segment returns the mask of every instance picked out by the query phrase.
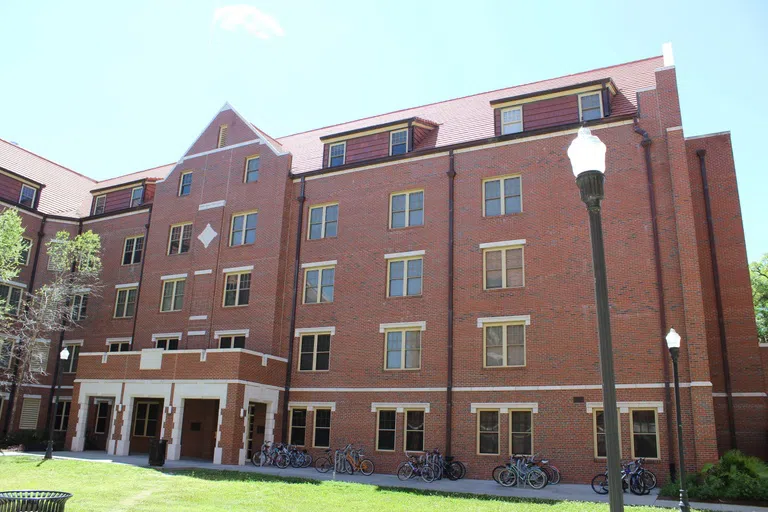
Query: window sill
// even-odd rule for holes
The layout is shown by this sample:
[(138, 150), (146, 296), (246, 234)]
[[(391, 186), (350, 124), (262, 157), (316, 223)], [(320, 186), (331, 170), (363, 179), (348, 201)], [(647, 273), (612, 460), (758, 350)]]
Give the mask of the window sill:
[(521, 286), (512, 287), (500, 288), (484, 288), (483, 292), (484, 291), (491, 292), (505, 291), (514, 290), (524, 289), (525, 285)]
[(509, 217), (517, 215), (521, 215), (524, 211), (521, 210), (520, 212), (511, 213), (507, 214), (493, 215), (487, 215), (483, 214), (482, 217), (484, 219), (496, 219)]
[(249, 306), (249, 304), (243, 304), (239, 305), (224, 305), (221, 307), (225, 309), (234, 308), (241, 308)]
[(306, 240), (308, 242), (314, 242), (324, 240), (330, 240), (338, 238), (338, 236), (335, 236), (331, 237), (311, 238), (307, 237)]
[(315, 302), (307, 303), (303, 302), (301, 305), (313, 306), (320, 305), (327, 305), (335, 303), (332, 301), (327, 301), (325, 302)]
[(527, 368), (527, 364), (525, 365), (518, 365), (510, 366), (512, 365), (498, 366), (483, 366), (483, 370), (487, 369), (491, 370), (498, 369), (522, 369)]
[(397, 228), (389, 227), (387, 231), (390, 232), (396, 233), (397, 232), (401, 232), (418, 229), (423, 228), (425, 228), (424, 227), (423, 223), (422, 225), (418, 225), (401, 227)]
[(414, 295), (394, 296), (388, 296), (385, 298), (390, 299), (416, 299), (423, 298), (423, 294), (418, 294), (420, 295)]
[(178, 313), (184, 311), (182, 310), (172, 310), (166, 311), (160, 310), (159, 312), (164, 314), (167, 313)]
[(298, 369), (297, 372), (302, 373), (325, 373), (330, 372), (330, 369), (326, 370), (304, 370)]
[(496, 457), (500, 456), (500, 453), (478, 453), (475, 455), (481, 456), (485, 456)]
[(403, 371), (410, 372), (419, 371), (423, 368), (420, 367), (418, 368), (384, 368), (385, 373), (386, 372), (396, 372)]

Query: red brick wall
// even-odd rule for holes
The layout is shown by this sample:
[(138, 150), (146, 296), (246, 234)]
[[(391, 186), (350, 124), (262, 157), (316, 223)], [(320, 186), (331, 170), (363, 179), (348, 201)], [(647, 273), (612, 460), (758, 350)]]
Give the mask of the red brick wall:
[(22, 182), (14, 178), (3, 173), (0, 173), (0, 200), (9, 201), (13, 203), (17, 203), (19, 202), (22, 186)]
[(523, 104), (523, 122), (525, 130), (530, 130), (548, 127), (579, 122), (579, 118), (578, 95), (569, 95)]

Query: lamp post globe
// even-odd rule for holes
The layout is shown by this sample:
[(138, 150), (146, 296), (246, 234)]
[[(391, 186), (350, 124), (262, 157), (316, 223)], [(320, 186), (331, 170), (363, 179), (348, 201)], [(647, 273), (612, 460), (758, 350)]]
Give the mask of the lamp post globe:
[(622, 486), (614, 484), (621, 481), (619, 430), (611, 333), (606, 268), (601, 215), (601, 202), (604, 197), (604, 184), (606, 165), (606, 145), (586, 127), (582, 127), (568, 148), (567, 152), (581, 197), (587, 208), (589, 221), (593, 266), (598, 329), (600, 365), (602, 381), (604, 419), (606, 435), (606, 452), (608, 463), (609, 503), (611, 512), (623, 511), (623, 497)]

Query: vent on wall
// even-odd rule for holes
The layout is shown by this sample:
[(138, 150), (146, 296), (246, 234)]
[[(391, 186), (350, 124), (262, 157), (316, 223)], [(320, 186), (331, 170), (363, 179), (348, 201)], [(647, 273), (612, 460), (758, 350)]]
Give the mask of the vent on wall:
[(220, 126), (219, 130), (218, 143), (217, 147), (220, 148), (224, 147), (226, 145), (227, 139), (228, 125), (225, 124)]
[(23, 430), (32, 430), (37, 429), (38, 418), (41, 399), (37, 398), (25, 397), (23, 401), (21, 416), (19, 423), (19, 428)]

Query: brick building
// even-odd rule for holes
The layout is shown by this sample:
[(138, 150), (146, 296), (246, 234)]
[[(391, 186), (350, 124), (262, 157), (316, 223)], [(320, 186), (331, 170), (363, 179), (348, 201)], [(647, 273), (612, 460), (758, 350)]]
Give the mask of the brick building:
[(86, 303), (81, 330), (51, 335), (47, 372), (35, 386), (5, 387), (0, 405), (2, 431), (44, 428), (60, 344), (70, 346), (59, 404), (51, 409), (72, 450), (95, 449), (118, 455), (146, 452), (150, 437), (166, 438), (169, 458), (191, 457), (242, 465), (262, 440), (287, 440), (316, 452), (350, 443), (364, 446), (381, 471), (392, 471), (408, 450), (440, 448), (466, 462), (471, 477), (484, 477), (510, 453), (541, 453), (552, 459), (572, 482), (605, 468), (596, 315), (587, 217), (565, 153), (579, 126), (587, 125), (608, 145), (604, 221), (623, 457), (644, 456), (663, 474), (675, 460), (671, 366), (663, 335), (672, 327), (682, 334), (681, 367), (683, 421), (691, 470), (733, 446), (764, 457), (766, 449), (766, 355), (757, 342), (730, 134), (684, 137), (674, 65), (663, 57), (653, 58), (413, 108), (274, 139), (225, 104), (177, 163), (98, 182), (0, 140), (0, 202), (21, 212), (30, 242), (30, 257), (17, 282), (2, 284), (0, 293), (35, 289), (50, 276), (43, 244), (59, 230), (92, 230), (102, 236), (104, 292)]

